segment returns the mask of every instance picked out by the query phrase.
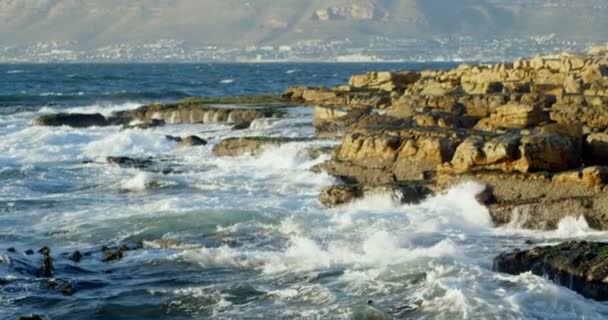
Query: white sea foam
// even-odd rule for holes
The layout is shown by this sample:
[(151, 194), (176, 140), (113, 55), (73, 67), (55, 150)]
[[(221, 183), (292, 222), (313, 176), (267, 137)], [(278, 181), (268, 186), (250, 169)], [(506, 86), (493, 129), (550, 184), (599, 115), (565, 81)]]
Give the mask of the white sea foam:
[(288, 74), (291, 74), (296, 73), (302, 71), (299, 69), (291, 69), (289, 70), (288, 70), (284, 73)]
[(159, 175), (151, 173), (143, 172), (138, 172), (132, 177), (122, 181), (120, 185), (120, 189), (127, 191), (131, 191), (138, 192), (145, 191), (151, 189), (161, 188), (176, 184), (175, 180), (174, 182), (167, 179), (161, 179)]
[(233, 79), (226, 79), (222, 80), (218, 83), (225, 84), (230, 84), (234, 83), (235, 80)]
[(23, 73), (26, 71), (18, 69), (13, 69), (15, 70), (9, 70), (5, 73), (10, 74), (16, 74)]
[(97, 104), (86, 106), (66, 108), (60, 108), (62, 109), (46, 106), (41, 108), (38, 112), (41, 113), (57, 113), (61, 112), (74, 113), (87, 113), (85, 114), (99, 113), (105, 116), (109, 116), (113, 112), (118, 111), (131, 110), (141, 106), (141, 103), (131, 102), (120, 104)]
[(109, 156), (128, 156), (130, 155), (140, 157), (157, 155), (170, 152), (174, 145), (162, 135), (157, 135), (139, 130), (125, 130), (123, 131), (108, 134), (102, 137), (98, 140), (92, 141), (82, 148), (83, 154), (87, 157), (97, 159), (102, 159)]

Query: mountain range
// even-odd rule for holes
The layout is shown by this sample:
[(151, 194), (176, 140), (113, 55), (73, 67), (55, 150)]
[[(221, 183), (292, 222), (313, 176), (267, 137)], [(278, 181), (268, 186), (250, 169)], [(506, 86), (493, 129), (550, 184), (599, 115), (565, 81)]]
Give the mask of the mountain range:
[(0, 46), (13, 46), (52, 41), (76, 41), (83, 49), (136, 41), (150, 41), (163, 38), (209, 45), (243, 47), (249, 46), (290, 44), (303, 40), (320, 40), (347, 39), (364, 42), (376, 37), (429, 39), (453, 36), (468, 36), (478, 39), (494, 39), (539, 36), (552, 34), (569, 41), (608, 41), (608, 0), (602, 0), (128, 0), (0, 0)]

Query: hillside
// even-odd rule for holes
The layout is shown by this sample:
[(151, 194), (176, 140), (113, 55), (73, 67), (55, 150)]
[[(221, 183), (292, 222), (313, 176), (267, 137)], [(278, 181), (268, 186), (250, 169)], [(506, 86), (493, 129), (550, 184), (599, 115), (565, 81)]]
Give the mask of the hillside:
[(606, 40), (608, 25), (608, 2), (601, 0), (582, 0), (576, 1), (558, 0), (449, 0), (282, 0), (278, 2), (273, 0), (133, 0), (129, 1), (115, 0), (93, 1), (65, 0), (0, 0), (0, 45), (22, 44), (40, 41), (65, 41), (76, 40), (83, 44), (95, 46), (137, 40), (150, 40), (165, 38), (222, 45), (250, 45), (290, 43), (298, 40), (344, 38), (358, 40), (373, 36), (405, 37), (411, 36), (424, 38), (457, 34), (478, 37), (523, 36), (555, 33), (565, 38)]

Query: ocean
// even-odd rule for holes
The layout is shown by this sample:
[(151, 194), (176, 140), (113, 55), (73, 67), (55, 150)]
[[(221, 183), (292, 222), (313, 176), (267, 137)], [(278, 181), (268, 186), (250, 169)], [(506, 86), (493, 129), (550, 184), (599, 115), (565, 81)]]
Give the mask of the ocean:
[[(32, 121), (43, 113), (63, 112), (109, 113), (156, 102), (168, 102), (195, 96), (212, 97), (280, 93), (290, 85), (333, 86), (346, 83), (350, 75), (370, 71), (439, 68), (451, 68), (457, 64), (274, 64), (70, 64), (0, 65), (0, 319), (14, 319), (35, 313), (46, 319), (566, 319), (603, 319), (608, 317), (608, 304), (590, 300), (540, 277), (528, 273), (514, 276), (493, 272), (492, 258), (503, 251), (577, 239), (602, 240), (608, 233), (591, 230), (584, 220), (564, 220), (556, 231), (525, 231), (516, 222), (496, 229), (486, 209), (473, 197), (481, 186), (471, 181), (415, 205), (399, 205), (389, 196), (372, 196), (335, 209), (326, 209), (316, 200), (321, 189), (336, 183), (336, 178), (308, 169), (328, 159), (326, 154), (313, 159), (307, 150), (311, 145), (336, 146), (339, 140), (300, 141), (272, 147), (260, 155), (231, 158), (214, 158), (210, 149), (224, 138), (239, 136), (314, 137), (311, 107), (291, 107), (285, 117), (277, 121), (255, 121), (249, 129), (234, 131), (227, 125), (169, 125), (145, 130), (135, 129), (120, 130), (119, 126), (82, 128), (32, 126)], [(168, 174), (109, 165), (105, 160), (108, 156), (150, 157), (158, 161)], [(36, 273), (44, 259), (38, 250), (47, 246), (53, 259), (55, 284), (69, 284), (72, 292), (65, 294)], [(164, 135), (183, 136), (194, 134), (211, 142), (203, 147), (179, 148)], [(103, 261), (102, 246), (112, 248), (124, 244), (137, 247), (115, 261)], [(78, 263), (69, 259), (77, 249), (83, 255)]]

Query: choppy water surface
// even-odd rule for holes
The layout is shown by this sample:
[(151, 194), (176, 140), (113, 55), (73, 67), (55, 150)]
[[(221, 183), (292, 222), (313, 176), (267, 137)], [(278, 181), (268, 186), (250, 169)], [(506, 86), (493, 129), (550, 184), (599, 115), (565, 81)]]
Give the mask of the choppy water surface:
[[(146, 130), (121, 130), (117, 127), (79, 129), (32, 127), (31, 121), (44, 112), (102, 112), (134, 108), (147, 102), (176, 100), (194, 95), (219, 96), (281, 92), (288, 84), (333, 85), (346, 82), (350, 74), (367, 71), (430, 67), (426, 65), (306, 64), (230, 65), (186, 65), (0, 65), (0, 319), (36, 313), (51, 319), (342, 319), (367, 317), (417, 319), (601, 319), (608, 316), (608, 304), (595, 302), (532, 274), (512, 276), (492, 272), (492, 257), (504, 250), (527, 247), (526, 239), (538, 243), (554, 243), (570, 239), (603, 239), (607, 234), (590, 230), (584, 221), (565, 220), (555, 232), (530, 232), (512, 226), (494, 229), (487, 211), (473, 199), (479, 185), (467, 183), (416, 205), (400, 205), (383, 196), (367, 198), (342, 208), (324, 209), (316, 199), (323, 188), (336, 182), (330, 176), (309, 172), (309, 168), (326, 158), (310, 158), (306, 150), (311, 145), (336, 145), (337, 141), (297, 142), (270, 149), (258, 157), (216, 158), (211, 153), (212, 145), (229, 136), (262, 135), (298, 137), (312, 137), (311, 108), (292, 107), (287, 118), (276, 122), (260, 122), (252, 129), (237, 132), (223, 125), (175, 125)], [(42, 258), (41, 254), (25, 255), (26, 249), (37, 249), (49, 245), (55, 264), (55, 278), (71, 282), (76, 290), (70, 297), (45, 286), (46, 280), (35, 277)], [(105, 156), (152, 156), (173, 172), (165, 175), (136, 169), (119, 168), (105, 163)], [(101, 246), (141, 242), (144, 248), (127, 252), (121, 261), (101, 262)], [(180, 149), (164, 137), (168, 135), (198, 135), (210, 141), (208, 146)], [(67, 256), (77, 249), (84, 254), (80, 263), (71, 262)]]

